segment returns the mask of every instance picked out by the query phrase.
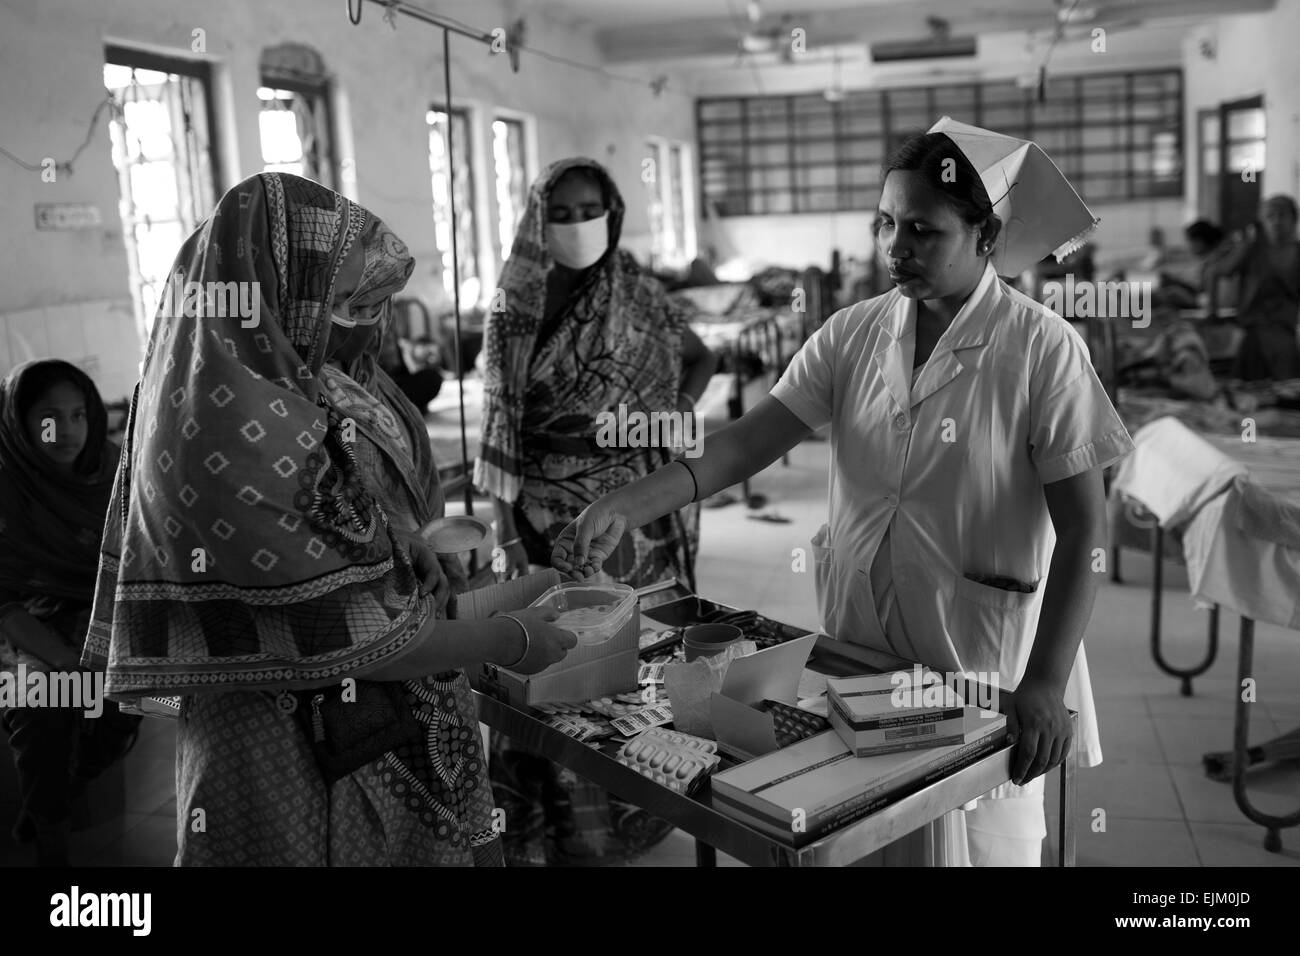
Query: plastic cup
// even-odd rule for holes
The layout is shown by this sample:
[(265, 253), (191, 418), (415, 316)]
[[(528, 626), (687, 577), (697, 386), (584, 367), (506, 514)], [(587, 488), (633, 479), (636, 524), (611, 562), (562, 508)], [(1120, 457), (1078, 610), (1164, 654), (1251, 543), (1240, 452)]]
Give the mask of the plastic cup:
[(702, 657), (710, 657), (723, 652), (728, 646), (743, 638), (743, 631), (736, 626), (724, 624), (701, 624), (685, 628), (683, 639), (685, 660), (689, 662)]

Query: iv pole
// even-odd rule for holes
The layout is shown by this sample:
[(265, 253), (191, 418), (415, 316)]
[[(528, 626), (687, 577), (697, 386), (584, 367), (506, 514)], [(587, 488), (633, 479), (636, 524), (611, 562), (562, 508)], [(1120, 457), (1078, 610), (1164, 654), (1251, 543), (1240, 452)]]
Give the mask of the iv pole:
[(463, 496), (467, 515), (473, 515), (473, 500), (471, 475), (468, 459), (464, 397), (464, 379), (460, 290), (457, 217), (455, 190), (454, 115), (452, 111), (450, 60), (450, 30), (444, 27), (443, 32), (446, 132), (448, 167), (448, 190), (451, 224), (451, 249), (453, 270), (454, 342), (458, 391), (461, 454), (465, 477)]
[[(443, 32), (444, 80), (444, 106), (447, 122), (445, 135), (448, 167), (448, 192), (451, 220), (451, 252), (453, 269), (454, 341), (458, 393), (461, 459), (464, 476), (463, 498), (466, 514), (473, 515), (473, 490), (468, 453), (464, 396), (464, 379), (458, 245), (457, 216), (455, 189), (456, 168), (454, 147), (450, 55), (450, 34), (454, 32), (489, 45), (493, 44), (493, 34), (476, 32), (446, 21), (436, 15), (397, 0), (370, 0), (385, 8), (386, 20), (398, 12), (440, 28)], [(360, 25), (366, 0), (344, 0), (348, 18), (353, 25)], [(512, 64), (517, 64), (517, 54), (511, 51)]]

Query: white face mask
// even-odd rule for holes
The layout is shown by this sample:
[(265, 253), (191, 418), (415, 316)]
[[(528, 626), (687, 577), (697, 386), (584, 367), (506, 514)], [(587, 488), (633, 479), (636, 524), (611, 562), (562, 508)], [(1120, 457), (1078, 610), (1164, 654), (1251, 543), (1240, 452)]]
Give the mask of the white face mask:
[(344, 328), (354, 328), (358, 326), (371, 326), (381, 321), (384, 317), (391, 300), (387, 299), (376, 305), (370, 307), (367, 314), (360, 314), (352, 310), (350, 298), (343, 306), (341, 311), (332, 312), (331, 319), (334, 324)]
[(597, 218), (578, 223), (548, 223), (546, 238), (551, 256), (559, 263), (573, 269), (585, 269), (597, 262), (604, 254), (608, 246), (608, 212)]

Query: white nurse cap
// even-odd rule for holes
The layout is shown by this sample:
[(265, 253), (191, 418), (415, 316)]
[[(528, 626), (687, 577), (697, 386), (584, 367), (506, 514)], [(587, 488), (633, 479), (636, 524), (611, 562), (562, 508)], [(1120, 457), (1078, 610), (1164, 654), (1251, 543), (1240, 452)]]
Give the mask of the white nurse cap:
[(1099, 222), (1053, 162), (1035, 143), (962, 123), (944, 116), (931, 127), (929, 133), (942, 133), (951, 138), (979, 174), (1002, 226), (990, 258), (998, 275), (1016, 275), (1052, 252), (1059, 262), (1081, 246)]

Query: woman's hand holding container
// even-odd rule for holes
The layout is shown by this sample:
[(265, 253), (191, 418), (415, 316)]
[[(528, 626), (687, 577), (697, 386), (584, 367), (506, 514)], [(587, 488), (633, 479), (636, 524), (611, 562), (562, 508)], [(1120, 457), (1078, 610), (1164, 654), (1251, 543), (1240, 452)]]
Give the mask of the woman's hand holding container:
[(534, 608), (530, 607), (498, 614), (497, 618), (508, 618), (514, 628), (497, 663), (516, 673), (527, 675), (535, 674), (562, 660), (577, 643), (575, 635), (569, 631), (555, 626), (551, 623), (559, 616), (557, 611), (549, 608)]

